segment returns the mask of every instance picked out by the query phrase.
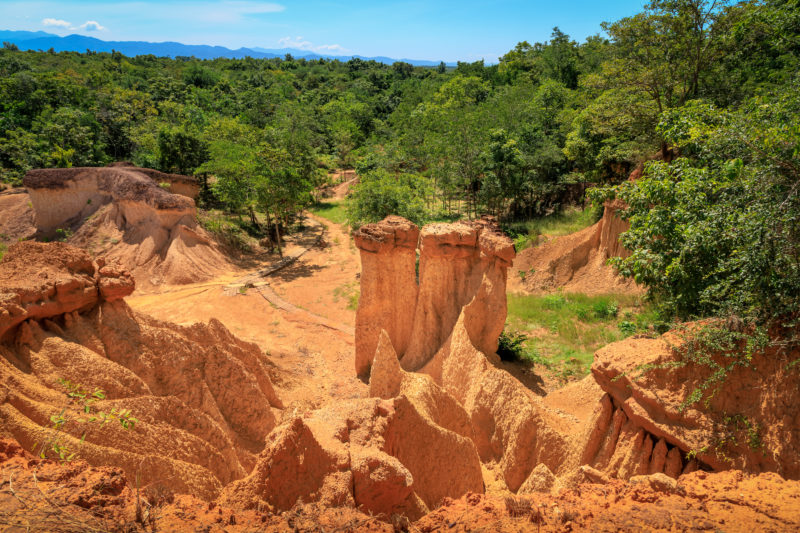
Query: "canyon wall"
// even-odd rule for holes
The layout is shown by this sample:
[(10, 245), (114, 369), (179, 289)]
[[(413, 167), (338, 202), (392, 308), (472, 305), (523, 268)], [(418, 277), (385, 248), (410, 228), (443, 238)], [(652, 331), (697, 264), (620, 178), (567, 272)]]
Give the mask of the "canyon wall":
[[(62, 243), (23, 242), (11, 246), (0, 264), (0, 435), (16, 439), (25, 449), (52, 456), (55, 443), (93, 464), (118, 466), (143, 485), (165, 479), (174, 490), (213, 499), (224, 485), (249, 473), (268, 433), (277, 425), (274, 410), (282, 406), (271, 384), (264, 354), (253, 344), (238, 340), (218, 321), (184, 327), (161, 322), (132, 311), (122, 298), (134, 290), (134, 281), (126, 270), (101, 258), (93, 261), (86, 252)], [(89, 423), (70, 383), (85, 395), (102, 388), (104, 396), (92, 401), (91, 413), (130, 410), (138, 421), (133, 429), (126, 429), (117, 419), (104, 425)], [(64, 426), (55, 427), (51, 416), (66, 413)]]
[(163, 174), (153, 170), (124, 166), (96, 168), (39, 169), (29, 171), (23, 179), (35, 213), (35, 225), (40, 236), (49, 239), (59, 238), (77, 246), (117, 261), (132, 272), (141, 285), (166, 283), (179, 284), (203, 281), (227, 268), (228, 262), (209, 235), (197, 224), (195, 204), (192, 198), (171, 192), (159, 186), (159, 179), (175, 184), (169, 188), (193, 186), (194, 178)]
[(511, 290), (522, 292), (545, 292), (559, 289), (569, 292), (579, 292), (587, 294), (622, 293), (638, 293), (643, 290), (632, 281), (621, 277), (613, 267), (606, 263), (610, 257), (626, 257), (631, 253), (619, 243), (619, 236), (629, 228), (628, 222), (621, 219), (618, 214), (623, 205), (617, 200), (606, 202), (601, 220), (591, 226), (572, 234), (552, 238), (541, 244), (527, 248), (520, 253), (514, 262), (510, 286)]

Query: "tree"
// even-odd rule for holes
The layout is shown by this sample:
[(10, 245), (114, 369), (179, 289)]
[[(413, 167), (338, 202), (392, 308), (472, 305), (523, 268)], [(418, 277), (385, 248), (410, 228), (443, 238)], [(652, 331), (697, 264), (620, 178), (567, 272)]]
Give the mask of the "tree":
[(404, 217), (418, 225), (423, 225), (427, 219), (427, 212), (425, 206), (425, 200), (430, 186), (427, 180), (421, 176), (412, 174), (401, 174), (394, 176), (382, 168), (363, 173), (359, 173), (360, 179), (359, 183), (353, 187), (347, 210), (350, 223), (355, 227), (368, 223), (377, 222), (389, 215), (396, 215)]
[[(719, 39), (713, 31), (715, 21), (720, 17), (727, 0), (652, 0), (642, 13), (611, 23), (603, 23), (602, 27), (612, 37), (614, 58), (603, 64), (602, 78), (608, 89), (639, 92), (652, 99), (655, 105), (654, 112), (644, 127), (653, 130), (660, 114), (669, 109), (683, 105), (687, 100), (698, 95), (701, 76), (719, 54)], [(662, 155), (666, 156), (667, 145), (662, 141), (660, 145)], [(617, 114), (625, 114), (625, 109), (617, 109)]]
[(227, 204), (231, 211), (236, 212), (246, 209), (254, 226), (259, 227), (255, 211), (258, 199), (258, 190), (261, 186), (255, 147), (257, 143), (256, 131), (237, 120), (225, 118), (216, 120), (210, 124), (207, 131), (208, 141), (208, 160), (197, 168), (197, 172), (205, 172), (213, 175), (216, 179), (213, 184), (214, 193)]
[(21, 185), (22, 176), (30, 169), (43, 166), (43, 158), (36, 135), (20, 129), (7, 130), (4, 137), (0, 137), (0, 179), (14, 185)]
[(518, 203), (521, 198), (524, 184), (523, 161), (516, 139), (511, 138), (505, 130), (497, 129), (490, 132), (490, 140), (487, 151), (482, 155), (484, 163), (484, 176), (481, 187), (481, 198), (485, 203), (489, 211), (502, 217), (506, 214), (507, 200), (511, 199), (513, 203)]
[(209, 159), (208, 144), (199, 137), (181, 129), (165, 128), (158, 133), (158, 145), (160, 157), (159, 165), (162, 171), (184, 174), (192, 174), (194, 170)]
[(629, 205), (621, 214), (630, 222), (630, 230), (621, 236), (621, 243), (633, 253), (627, 258), (613, 260), (622, 273), (647, 286), (651, 295), (659, 300), (666, 311), (682, 319), (706, 316), (734, 315), (756, 322), (796, 320), (800, 312), (800, 156), (800, 92), (795, 86), (779, 95), (754, 99), (735, 111), (725, 111), (701, 102), (694, 102), (666, 114), (658, 130), (668, 141), (677, 145), (686, 156), (671, 163), (655, 161), (648, 164), (641, 179), (622, 184), (609, 192)]

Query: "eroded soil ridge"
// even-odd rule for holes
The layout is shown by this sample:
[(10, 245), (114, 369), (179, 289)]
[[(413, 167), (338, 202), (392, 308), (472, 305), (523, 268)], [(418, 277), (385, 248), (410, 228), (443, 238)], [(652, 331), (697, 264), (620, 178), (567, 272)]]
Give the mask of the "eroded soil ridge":
[[(273, 409), (282, 407), (271, 385), (266, 357), (255, 345), (238, 340), (218, 321), (184, 327), (159, 321), (132, 311), (121, 298), (133, 290), (133, 279), (124, 269), (99, 259), (93, 262), (86, 252), (65, 244), (24, 242), (12, 246), (0, 263), (0, 384), (0, 434), (16, 439), (24, 448), (50, 456), (61, 448), (73, 451), (92, 464), (117, 466), (144, 484), (167, 478), (176, 491), (214, 499), (224, 485), (249, 473), (267, 435), (277, 422)], [(87, 422), (81, 405), (75, 405), (66, 382), (77, 384), (90, 393), (101, 388), (105, 396), (92, 404), (93, 413), (130, 410), (137, 419), (134, 436), (119, 423), (100, 425)], [(67, 422), (54, 424), (52, 416), (61, 413)]]
[(50, 240), (58, 238), (90, 251), (117, 260), (134, 274), (141, 285), (180, 284), (207, 280), (229, 264), (214, 241), (197, 222), (194, 200), (199, 189), (194, 178), (127, 166), (95, 168), (37, 169), (29, 171), (23, 179), (34, 211), (34, 221), (39, 236)]

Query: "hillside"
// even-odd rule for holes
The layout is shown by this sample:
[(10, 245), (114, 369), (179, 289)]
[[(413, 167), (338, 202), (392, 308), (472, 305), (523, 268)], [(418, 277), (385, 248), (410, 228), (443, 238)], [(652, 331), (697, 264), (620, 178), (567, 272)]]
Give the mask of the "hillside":
[(438, 66), (440, 62), (435, 61), (408, 59), (395, 59), (383, 56), (367, 57), (356, 55), (338, 55), (322, 54), (294, 48), (268, 49), (259, 47), (231, 49), (221, 46), (199, 45), (189, 45), (176, 42), (116, 41), (106, 41), (91, 37), (76, 34), (61, 36), (40, 31), (35, 32), (0, 30), (0, 41), (12, 43), (18, 46), (20, 50), (46, 51), (52, 49), (58, 52), (68, 51), (75, 52), (118, 52), (128, 56), (151, 55), (170, 58), (187, 57), (209, 60), (221, 58), (240, 59), (251, 57), (258, 59), (283, 58), (287, 55), (308, 60), (326, 59), (345, 62), (354, 59), (377, 62), (390, 65), (396, 62), (402, 62), (417, 66)]

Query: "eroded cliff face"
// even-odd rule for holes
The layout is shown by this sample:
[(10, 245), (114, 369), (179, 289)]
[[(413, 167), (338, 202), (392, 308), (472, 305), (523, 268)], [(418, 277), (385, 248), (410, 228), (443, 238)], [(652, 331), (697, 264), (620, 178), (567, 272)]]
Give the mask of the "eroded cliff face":
[[(656, 471), (667, 449), (666, 468), (673, 472), (679, 467), (685, 472), (701, 467), (713, 470), (739, 469), (749, 472), (776, 472), (786, 479), (800, 479), (800, 414), (795, 408), (800, 398), (800, 375), (790, 364), (798, 358), (797, 351), (783, 351), (778, 346), (755, 354), (747, 365), (734, 365), (723, 383), (709, 382), (714, 371), (711, 367), (703, 367), (684, 360), (678, 347), (685, 342), (681, 334), (670, 332), (657, 339), (628, 339), (606, 346), (597, 352), (592, 369), (593, 376), (608, 395), (614, 408), (611, 430), (624, 432), (626, 428), (640, 428), (635, 441), (641, 443), (642, 454), (652, 447)], [(711, 386), (705, 390), (704, 400), (685, 405), (685, 399), (708, 382)], [(711, 354), (712, 361), (722, 367), (731, 364), (723, 354)], [(686, 460), (689, 451), (694, 459)]]
[(568, 235), (556, 237), (540, 245), (531, 247), (522, 251), (514, 262), (513, 271), (525, 273), (520, 276), (512, 276), (511, 283), (512, 290), (530, 292), (544, 292), (557, 289), (588, 294), (617, 293), (636, 293), (642, 290), (632, 281), (621, 277), (613, 267), (607, 264), (607, 260), (612, 257), (627, 257), (630, 252), (619, 243), (619, 236), (629, 228), (629, 223), (621, 219), (618, 213), (624, 206), (619, 200), (604, 203), (603, 217), (595, 224), (578, 232)]
[(401, 363), (406, 370), (417, 370), (423, 367), (443, 345), (454, 328), (463, 309), (469, 304), (471, 311), (464, 320), (475, 346), (486, 353), (496, 353), (497, 340), (503, 328), (507, 311), (505, 291), (507, 270), (515, 254), (512, 241), (500, 231), (491, 218), (466, 223), (444, 224), (432, 224), (422, 229), (420, 248), (420, 286), (409, 347), (401, 357)]
[[(356, 337), (357, 348), (356, 371), (361, 376), (369, 369), (381, 330), (386, 330), (405, 370), (417, 370), (426, 364), (446, 341), (464, 307), (474, 300), (473, 313), (482, 315), (477, 321), (467, 317), (467, 325), (476, 343), (486, 352), (493, 353), (497, 350), (497, 339), (503, 327), (506, 311), (505, 287), (507, 270), (515, 254), (512, 241), (500, 232), (492, 219), (488, 218), (479, 221), (427, 225), (421, 232), (411, 223), (399, 217), (389, 217), (382, 222), (363, 226), (354, 235), (356, 246), (361, 250), (362, 268), (362, 289), (357, 312)], [(419, 246), (419, 284), (415, 271), (416, 247)]]
[[(435, 224), (424, 227), (420, 234), (420, 278), (413, 323), (405, 352), (396, 349), (394, 338), (387, 333), (376, 348), (370, 383), (371, 395), (388, 398), (414, 388), (411, 384), (427, 380), (441, 390), (441, 398), (431, 403), (442, 405), (437, 423), (450, 427), (471, 439), (482, 462), (498, 464), (505, 484), (512, 492), (518, 489), (537, 465), (541, 463), (560, 473), (569, 462), (571, 425), (549, 409), (518, 381), (506, 372), (495, 367), (497, 342), (506, 318), (506, 272), (514, 257), (513, 242), (498, 229), (492, 218), (467, 223)], [(384, 305), (393, 306), (395, 297), (392, 291), (372, 292), (377, 283), (362, 286), (360, 301), (368, 308)], [(362, 264), (362, 279), (382, 276), (382, 272), (369, 271), (375, 261)], [(367, 227), (367, 231), (384, 231), (385, 222)], [(395, 248), (387, 247), (377, 252), (390, 256), (396, 253)], [(371, 331), (356, 326), (356, 338), (365, 333)], [(371, 327), (383, 327), (386, 323), (378, 322)]]
[(135, 285), (129, 273), (112, 265), (106, 265), (104, 257), (94, 261), (85, 252), (61, 243), (50, 244), (31, 242), (21, 242), (12, 245), (5, 256), (0, 269), (0, 340), (9, 336), (10, 330), (26, 320), (40, 320), (64, 314), (93, 308), (103, 301), (115, 301), (133, 292)]
[[(69, 421), (58, 434), (58, 443), (92, 464), (119, 467), (144, 486), (167, 478), (172, 490), (210, 500), (219, 497), (237, 508), (288, 510), (300, 501), (332, 506), (351, 506), (386, 517), (399, 513), (418, 519), (446, 498), (484, 490), (481, 465), (466, 411), (429, 376), (404, 373), (385, 330), (378, 339), (379, 363), (386, 377), (382, 394), (376, 378), (374, 398), (335, 401), (323, 409), (292, 411), (277, 417), (283, 406), (272, 385), (266, 357), (255, 345), (238, 340), (218, 320), (186, 327), (165, 323), (132, 311), (122, 299), (134, 286), (129, 272), (100, 258), (93, 262), (86, 252), (65, 244), (25, 242), (12, 247), (0, 265), (3, 339), (0, 350), (0, 437), (13, 438), (29, 451), (44, 444), (46, 456), (55, 453), (46, 447), (55, 434), (50, 417), (66, 405)], [(103, 389), (106, 397), (92, 404), (93, 412), (130, 409), (138, 421), (131, 431), (114, 422), (98, 428), (72, 419), (76, 408), (63, 380), (80, 385), (83, 390)]]
[[(249, 473), (263, 445), (263, 439), (277, 423), (272, 409), (282, 407), (270, 381), (264, 356), (256, 345), (239, 341), (218, 321), (186, 327), (161, 322), (132, 311), (122, 299), (135, 287), (129, 272), (100, 258), (94, 261), (83, 251), (65, 244), (25, 242), (12, 246), (0, 263), (0, 435), (16, 439), (26, 450), (46, 446), (56, 434), (50, 417), (67, 407), (70, 421), (58, 433), (58, 442), (92, 464), (117, 466), (144, 484), (167, 478), (177, 491), (214, 499), (222, 486)], [(80, 421), (62, 380), (78, 384), (86, 390), (104, 389), (105, 397), (92, 404), (93, 412), (130, 409), (139, 421), (131, 432), (117, 422), (101, 426)]]
[(365, 225), (353, 234), (355, 244), (361, 252), (362, 271), (360, 280), (362, 295), (366, 293), (367, 297), (360, 297), (356, 317), (356, 327), (360, 333), (356, 337), (355, 363), (357, 376), (368, 376), (381, 331), (385, 329), (397, 351), (405, 353), (411, 334), (418, 291), (416, 279), (416, 250), (420, 231), (414, 224), (400, 217), (389, 216), (380, 224)]
[(403, 514), (415, 520), (440, 504), (444, 498), (484, 490), (480, 460), (471, 436), (467, 415), (461, 406), (428, 376), (406, 373), (401, 369), (387, 333), (383, 330), (379, 338), (370, 385), (372, 398), (338, 402), (327, 407), (288, 420), (272, 433), (251, 475), (231, 485), (223, 495), (223, 503), (250, 509), (266, 505), (279, 509), (291, 509), (298, 501), (317, 502), (327, 506), (354, 506), (364, 512), (386, 515)]
[(212, 276), (228, 264), (213, 241), (197, 223), (195, 205), (191, 195), (174, 194), (158, 185), (160, 179), (172, 184), (170, 188), (192, 185), (193, 178), (162, 174), (156, 171), (125, 166), (96, 168), (42, 169), (30, 170), (23, 180), (35, 212), (35, 224), (39, 234), (51, 239), (61, 234), (69, 243), (119, 261), (126, 268), (132, 271), (141, 284), (186, 283), (202, 281)]

